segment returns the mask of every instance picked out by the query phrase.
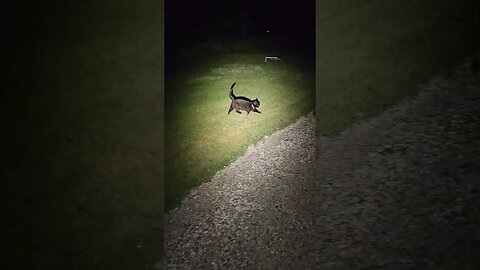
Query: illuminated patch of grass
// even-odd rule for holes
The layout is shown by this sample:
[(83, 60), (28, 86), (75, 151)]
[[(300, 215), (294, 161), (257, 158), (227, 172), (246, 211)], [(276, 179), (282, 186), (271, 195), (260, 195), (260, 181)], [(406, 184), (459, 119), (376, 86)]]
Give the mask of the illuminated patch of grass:
[[(291, 55), (283, 61), (264, 63), (264, 54), (225, 54), (216, 56), (192, 72), (184, 73), (167, 81), (166, 110), (166, 184), (166, 208), (172, 208), (190, 189), (207, 180), (217, 171), (237, 157), (250, 145), (261, 140), (264, 136), (284, 127), (314, 108), (314, 67), (304, 63), (297, 57)], [(261, 105), (259, 109), (262, 113), (238, 114), (234, 112), (227, 114), (231, 100), (228, 95), (231, 84), (236, 81), (235, 94), (260, 99)]]

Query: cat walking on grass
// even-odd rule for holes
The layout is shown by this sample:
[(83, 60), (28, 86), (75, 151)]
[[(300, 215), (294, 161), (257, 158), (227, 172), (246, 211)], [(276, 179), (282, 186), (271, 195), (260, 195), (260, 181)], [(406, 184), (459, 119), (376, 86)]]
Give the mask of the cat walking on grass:
[(238, 113), (241, 113), (240, 109), (241, 110), (245, 110), (249, 115), (250, 111), (253, 111), (258, 113), (262, 113), (257, 109), (260, 105), (260, 101), (257, 98), (253, 100), (250, 99), (246, 97), (240, 96), (235, 96), (233, 92), (234, 87), (237, 83), (235, 81), (230, 88), (229, 96), (232, 101), (228, 112), (229, 115), (232, 110), (234, 110)]

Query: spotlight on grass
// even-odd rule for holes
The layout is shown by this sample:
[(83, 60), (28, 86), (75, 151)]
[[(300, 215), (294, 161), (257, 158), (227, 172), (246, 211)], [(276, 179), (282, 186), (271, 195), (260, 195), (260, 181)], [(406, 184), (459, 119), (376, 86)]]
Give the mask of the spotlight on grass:
[[(185, 195), (188, 190), (202, 182), (209, 180), (212, 175), (243, 153), (247, 147), (259, 141), (276, 130), (284, 127), (293, 122), (302, 115), (306, 114), (314, 108), (314, 78), (313, 69), (306, 68), (283, 61), (277, 56), (273, 56), (278, 63), (274, 65), (265, 65), (263, 51), (258, 53), (230, 54), (219, 54), (197, 65), (195, 69), (176, 75), (167, 83), (166, 104), (166, 172), (166, 193), (167, 207), (171, 208)], [(237, 82), (234, 90), (236, 95), (260, 99), (262, 114), (227, 114), (231, 101), (229, 97), (230, 87), (234, 81)]]

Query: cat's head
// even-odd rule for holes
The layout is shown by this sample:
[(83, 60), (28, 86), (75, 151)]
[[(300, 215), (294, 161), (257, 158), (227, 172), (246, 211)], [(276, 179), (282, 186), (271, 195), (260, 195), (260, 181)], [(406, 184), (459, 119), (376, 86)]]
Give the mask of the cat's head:
[(256, 98), (257, 99), (253, 100), (253, 106), (257, 108), (260, 106), (260, 101)]

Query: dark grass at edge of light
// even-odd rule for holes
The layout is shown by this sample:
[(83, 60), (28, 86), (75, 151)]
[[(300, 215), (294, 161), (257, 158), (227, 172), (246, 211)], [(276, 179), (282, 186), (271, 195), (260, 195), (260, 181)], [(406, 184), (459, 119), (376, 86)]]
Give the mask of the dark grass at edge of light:
[(479, 4), (472, 1), (464, 1), (453, 3), (446, 1), (429, 2), (407, 1), (373, 2), (369, 3), (333, 2), (328, 1), (317, 5), (316, 109), (317, 113), (317, 136), (333, 136), (348, 128), (354, 123), (377, 115), (406, 97), (417, 93), (419, 86), (435, 75), (447, 75), (449, 70), (480, 46), (480, 13)]
[(5, 220), (9, 240), (7, 257), (15, 269), (143, 269), (161, 259), (163, 252), (163, 139), (163, 3), (156, 1), (134, 5), (127, 1), (105, 1), (74, 3), (42, 3), (33, 6), (25, 21), (15, 18), (23, 26), (17, 26), (22, 32), (15, 32), (7, 61), (11, 67), (5, 101), (3, 117), (7, 122), (6, 137), (9, 141), (4, 150), (8, 157), (7, 170), (2, 172), (2, 178), (8, 186), (7, 206), (13, 211)]

